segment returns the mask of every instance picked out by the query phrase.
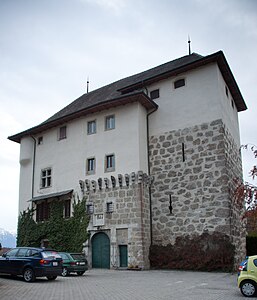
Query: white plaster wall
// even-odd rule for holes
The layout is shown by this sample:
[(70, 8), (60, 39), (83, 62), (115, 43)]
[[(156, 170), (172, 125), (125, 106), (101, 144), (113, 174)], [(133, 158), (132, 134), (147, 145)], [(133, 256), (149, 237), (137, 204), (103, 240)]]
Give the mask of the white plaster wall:
[[(226, 84), (220, 71), (218, 67), (217, 68), (218, 86), (219, 90), (220, 98), (219, 96), (220, 102), (222, 117), (222, 119), (225, 125), (226, 125), (234, 139), (239, 149), (240, 145), (240, 138), (239, 127), (238, 114), (236, 106), (232, 97), (230, 91), (228, 91), (228, 97), (226, 94)], [(233, 100), (233, 104), (232, 106), (232, 102)]]
[[(37, 136), (43, 136), (43, 144), (36, 146), (34, 189), (34, 197), (47, 194), (73, 189), (79, 191), (79, 179), (86, 179), (95, 180), (101, 177), (105, 177), (110, 178), (111, 175), (130, 173), (140, 170), (147, 172), (147, 166), (146, 121), (146, 110), (138, 103), (132, 103), (109, 110), (87, 116), (67, 123), (67, 138), (59, 141), (58, 138), (58, 127), (52, 129)], [(26, 201), (31, 199), (31, 182), (32, 164), (25, 165), (21, 165), (20, 204), (20, 208), (23, 209)], [(41, 169), (52, 167), (52, 186), (48, 188), (40, 188), (40, 183)], [(31, 138), (22, 139), (21, 146), (21, 157), (26, 157), (30, 155), (32, 160), (33, 151), (29, 151), (31, 143)], [(115, 172), (105, 172), (105, 155), (115, 153)], [(90, 157), (95, 157), (96, 161), (96, 173), (93, 175), (86, 175), (86, 160)], [(105, 117), (115, 114), (115, 130), (105, 131)], [(97, 120), (97, 134), (87, 135), (87, 122), (92, 120)]]
[[(235, 140), (239, 141), (238, 120), (236, 108), (233, 110), (231, 106), (230, 100), (226, 99), (225, 87), (225, 83), (219, 70), (217, 64), (210, 64), (210, 65), (199, 68), (172, 78), (167, 79), (148, 87), (149, 91), (159, 88), (160, 92), (160, 98), (154, 100), (159, 106), (158, 110), (150, 116), (150, 135), (156, 135), (173, 130), (181, 129), (194, 126), (206, 122), (210, 122), (211, 120), (222, 119), (234, 136)], [(174, 90), (173, 83), (174, 81), (181, 78), (185, 78), (186, 82), (185, 86)]]
[(19, 199), (20, 197), (19, 206), (19, 211), (23, 211), (31, 207), (31, 202), (27, 202), (31, 199), (32, 195), (32, 180), (33, 158), (33, 154), (34, 142), (32, 138), (30, 137), (26, 137), (21, 140), (20, 147), (20, 170), (19, 191)]

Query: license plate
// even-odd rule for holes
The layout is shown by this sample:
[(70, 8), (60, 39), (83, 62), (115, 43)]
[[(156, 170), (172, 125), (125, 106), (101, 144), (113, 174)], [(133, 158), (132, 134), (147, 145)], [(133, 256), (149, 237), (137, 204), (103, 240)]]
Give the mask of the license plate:
[(53, 262), (53, 266), (58, 266), (58, 262)]
[(80, 262), (80, 265), (85, 265), (85, 262)]

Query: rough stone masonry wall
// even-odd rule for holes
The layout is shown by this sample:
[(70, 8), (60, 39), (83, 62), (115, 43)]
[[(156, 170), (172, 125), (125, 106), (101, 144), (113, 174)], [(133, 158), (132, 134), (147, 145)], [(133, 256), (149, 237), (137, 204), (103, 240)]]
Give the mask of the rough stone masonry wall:
[[(96, 188), (95, 191), (91, 189), (85, 193), (87, 198), (87, 204), (92, 204), (94, 208), (94, 212), (91, 216), (90, 222), (88, 228), (91, 237), (98, 232), (104, 232), (109, 236), (111, 244), (111, 259), (111, 268), (119, 267), (119, 255), (118, 250), (119, 244), (126, 244), (128, 247), (128, 265), (138, 266), (145, 269), (149, 269), (149, 262), (150, 232), (150, 219), (149, 190), (148, 185), (143, 179), (141, 183), (138, 182), (138, 177), (137, 175), (135, 183), (130, 183), (128, 187), (124, 184), (120, 187), (118, 183), (115, 187), (109, 186), (110, 187), (101, 189)], [(98, 227), (94, 225), (93, 219), (95, 214), (104, 214), (104, 225)], [(111, 201), (113, 204), (113, 212), (110, 213), (106, 212), (106, 204)], [(89, 257), (92, 257), (91, 249), (89, 249)], [(89, 241), (89, 248), (91, 246)]]
[[(232, 242), (235, 247), (235, 253), (234, 262), (236, 268), (245, 257), (246, 253), (246, 220), (242, 218), (243, 216), (243, 210), (238, 208), (232, 201), (231, 204), (231, 215), (230, 222), (231, 222), (230, 226), (231, 230), (230, 235)], [(242, 164), (240, 151), (237, 146), (234, 142), (228, 130), (225, 127), (224, 130), (225, 142), (224, 140), (225, 148), (225, 154), (226, 166), (228, 173), (229, 178), (232, 179), (236, 178), (241, 179), (243, 178), (242, 169)], [(229, 183), (229, 188), (230, 198), (233, 199), (234, 197), (234, 193), (235, 187), (231, 179)]]
[[(238, 233), (242, 236), (238, 214), (231, 204), (229, 185), (233, 175), (239, 172), (241, 175), (241, 163), (238, 150), (234, 144), (222, 121), (216, 119), (215, 121), (179, 130), (164, 133), (158, 136), (152, 136), (150, 140), (150, 160), (151, 174), (154, 178), (152, 189), (153, 240), (153, 244), (165, 246), (169, 244), (174, 245), (177, 238), (188, 236), (188, 238), (208, 233), (218, 233), (222, 236), (228, 236), (233, 244), (243, 250), (242, 239), (237, 238)], [(169, 198), (172, 202), (172, 215), (169, 209)]]

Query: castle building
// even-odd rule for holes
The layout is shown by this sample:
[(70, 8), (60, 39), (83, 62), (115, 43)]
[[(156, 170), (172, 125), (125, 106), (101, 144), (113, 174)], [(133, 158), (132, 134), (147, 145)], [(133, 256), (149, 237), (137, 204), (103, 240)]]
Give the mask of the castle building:
[(47, 220), (49, 213), (49, 204), (53, 201), (64, 201), (64, 217), (71, 216), (73, 196), (86, 197), (87, 203), (85, 208), (90, 216), (88, 230), (90, 237), (85, 243), (85, 248), (91, 268), (115, 268), (131, 266), (138, 266), (146, 269), (150, 267), (149, 256), (149, 249), (151, 245), (165, 246), (169, 244), (174, 245), (177, 238), (187, 236), (192, 239), (205, 233), (227, 236), (235, 249), (234, 260), (239, 261), (245, 253), (245, 233), (240, 220), (240, 213), (233, 204), (231, 194), (233, 177), (242, 177), (238, 112), (246, 110), (246, 105), (222, 51), (207, 56), (203, 56), (193, 53), (135, 75), (120, 80), (83, 95), (39, 125), (9, 137), (12, 141), (20, 143), (20, 176), (19, 211), (32, 207), (36, 209), (35, 218), (37, 222)]

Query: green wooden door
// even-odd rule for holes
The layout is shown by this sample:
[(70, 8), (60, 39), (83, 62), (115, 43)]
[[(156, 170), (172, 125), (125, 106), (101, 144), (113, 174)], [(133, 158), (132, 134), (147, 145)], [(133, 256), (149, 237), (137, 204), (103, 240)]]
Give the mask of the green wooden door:
[(95, 268), (104, 268), (109, 269), (110, 267), (110, 242), (109, 238), (106, 234), (101, 232), (94, 235), (92, 239), (92, 267)]
[(128, 256), (127, 245), (121, 245), (119, 246), (120, 262), (120, 267), (127, 267), (128, 265)]

